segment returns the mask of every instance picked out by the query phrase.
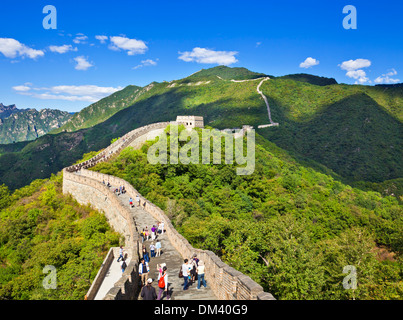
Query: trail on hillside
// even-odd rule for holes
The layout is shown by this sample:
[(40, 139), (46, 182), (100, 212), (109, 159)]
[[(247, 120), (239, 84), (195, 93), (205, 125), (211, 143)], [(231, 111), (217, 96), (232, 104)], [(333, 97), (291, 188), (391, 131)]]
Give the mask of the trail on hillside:
[[(262, 128), (274, 126), (279, 126), (279, 123), (274, 123), (271, 117), (271, 112), (269, 103), (267, 98), (260, 89), (261, 85), (266, 81), (271, 79), (268, 77), (262, 77), (261, 78), (242, 80), (236, 80), (232, 79), (229, 81), (239, 83), (241, 82), (254, 81), (262, 79), (262, 80), (257, 87), (257, 91), (262, 97), (266, 105), (268, 113), (270, 124), (262, 125), (258, 126), (258, 128)], [(224, 79), (217, 75), (218, 78), (222, 80), (224, 80)]]

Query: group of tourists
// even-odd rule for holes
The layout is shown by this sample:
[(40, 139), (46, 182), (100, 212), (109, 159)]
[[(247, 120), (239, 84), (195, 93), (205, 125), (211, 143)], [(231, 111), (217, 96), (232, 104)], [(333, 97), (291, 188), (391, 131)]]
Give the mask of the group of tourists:
[[(136, 206), (138, 207), (140, 207), (140, 199), (139, 195), (136, 195)], [(130, 196), (129, 200), (129, 204), (131, 208), (134, 208), (135, 206), (133, 203), (133, 200)]]
[(145, 229), (142, 230), (141, 234), (140, 232), (140, 236), (142, 237), (142, 242), (150, 240), (155, 241), (157, 237), (157, 235), (160, 235), (164, 233), (164, 222), (158, 222), (158, 224), (152, 226), (150, 232), (147, 225)]
[(189, 290), (189, 285), (193, 284), (197, 280), (198, 282), (197, 289), (200, 289), (202, 283), (204, 287), (207, 287), (206, 282), (204, 277), (205, 273), (205, 269), (204, 262), (198, 259), (196, 253), (189, 259), (185, 259), (180, 271), (179, 276), (184, 278), (183, 290)]
[[(170, 295), (168, 289), (168, 280), (167, 267), (165, 263), (163, 263), (160, 265), (157, 264), (158, 277), (157, 282), (158, 280), (158, 287), (159, 291), (157, 296), (155, 288), (152, 285), (153, 280), (150, 278), (146, 280), (147, 284), (143, 286), (141, 293), (142, 300), (161, 300), (165, 294), (167, 300), (170, 300)], [(141, 266), (141, 269), (147, 270), (147, 267)], [(148, 277), (149, 268), (148, 267), (147, 276)], [(142, 258), (142, 262), (144, 261)], [(143, 276), (142, 279), (143, 282)]]
[(117, 187), (114, 191), (115, 195), (116, 193), (118, 197), (119, 196), (122, 194), (125, 194), (126, 192), (125, 186), (123, 185), (121, 185), (121, 187), (120, 185), (118, 189)]

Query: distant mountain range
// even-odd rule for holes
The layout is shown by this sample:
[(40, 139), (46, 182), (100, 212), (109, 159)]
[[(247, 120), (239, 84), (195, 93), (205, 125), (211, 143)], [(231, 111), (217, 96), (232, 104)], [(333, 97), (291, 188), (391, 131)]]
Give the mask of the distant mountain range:
[(3, 119), (9, 117), (11, 114), (23, 111), (24, 110), (17, 109), (16, 105), (14, 105), (6, 106), (1, 103), (0, 104), (0, 119)]
[(34, 140), (46, 134), (50, 131), (56, 129), (65, 124), (72, 115), (70, 113), (58, 110), (49, 109), (45, 109), (38, 111), (34, 109), (18, 109), (15, 105), (5, 106), (0, 102), (0, 144), (6, 144), (24, 141), (29, 141)]
[[(300, 163), (331, 175), (349, 184), (362, 182), (382, 192), (398, 194), (397, 189), (403, 187), (403, 165), (402, 161), (403, 139), (403, 86), (373, 86), (338, 84), (334, 79), (305, 74), (299, 74), (276, 77), (242, 68), (219, 67), (201, 70), (185, 78), (166, 82), (154, 82), (144, 87), (129, 86), (91, 105), (73, 116), (64, 125), (33, 141), (0, 146), (0, 184), (5, 183), (12, 188), (18, 188), (37, 178), (45, 178), (80, 159), (84, 153), (99, 150), (109, 145), (111, 140), (121, 136), (133, 129), (155, 122), (175, 120), (177, 115), (194, 115), (203, 116), (206, 125), (220, 129), (240, 127), (244, 125), (254, 126), (259, 134), (294, 156)], [(271, 77), (261, 85), (260, 89), (267, 98), (271, 108), (271, 116), (280, 126), (261, 129), (256, 128), (269, 122), (265, 102), (257, 92), (258, 78)]]

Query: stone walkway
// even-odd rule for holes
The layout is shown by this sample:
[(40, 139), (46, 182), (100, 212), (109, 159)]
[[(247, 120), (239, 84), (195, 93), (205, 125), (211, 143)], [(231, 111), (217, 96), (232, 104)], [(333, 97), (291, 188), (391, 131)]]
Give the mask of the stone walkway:
[[(151, 258), (149, 265), (150, 268), (149, 277), (153, 279), (153, 285), (158, 295), (158, 275), (157, 264), (165, 263), (167, 267), (168, 279), (169, 284), (168, 289), (172, 300), (217, 300), (213, 292), (209, 287), (209, 279), (205, 279), (207, 284), (207, 288), (202, 286), (198, 291), (197, 286), (197, 281), (189, 286), (189, 290), (183, 291), (183, 278), (178, 277), (179, 271), (184, 259), (173, 246), (169, 240), (166, 234), (161, 234), (155, 238), (161, 241), (161, 256)], [(158, 223), (152, 216), (142, 209), (138, 208), (130, 209), (132, 210), (139, 232), (148, 227), (151, 236), (151, 228)], [(119, 278), (121, 274), (120, 265), (115, 259), (112, 264), (107, 276), (102, 285), (104, 293), (99, 290), (97, 297), (105, 296), (107, 292)], [(130, 207), (129, 202), (129, 197), (126, 193), (117, 197), (124, 206)], [(143, 243), (151, 256), (149, 248), (152, 242), (151, 239)], [(112, 186), (112, 191), (120, 186)], [(166, 300), (165, 294), (162, 300)], [(138, 300), (141, 300), (140, 295)]]
[[(114, 258), (108, 271), (94, 299), (95, 300), (101, 300), (105, 297), (108, 292), (121, 277), (122, 275), (122, 271), (120, 266), (120, 262), (117, 262), (117, 258), (115, 258)], [(126, 264), (128, 265), (130, 262), (130, 257), (126, 257)], [(115, 257), (119, 255), (115, 254)]]

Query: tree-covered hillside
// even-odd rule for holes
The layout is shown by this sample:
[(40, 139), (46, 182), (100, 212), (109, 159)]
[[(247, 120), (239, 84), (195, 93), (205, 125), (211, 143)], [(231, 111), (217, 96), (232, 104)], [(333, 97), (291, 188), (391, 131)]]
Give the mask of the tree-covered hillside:
[[(129, 182), (144, 196), (164, 210), (180, 233), (196, 247), (213, 251), (227, 263), (251, 277), (279, 299), (401, 299), (403, 295), (402, 271), (403, 229), (403, 210), (394, 197), (382, 197), (379, 193), (362, 191), (343, 184), (329, 176), (302, 166), (286, 152), (258, 136), (256, 148), (256, 171), (250, 176), (237, 176), (236, 165), (176, 165), (150, 164), (146, 158), (150, 142), (139, 150), (128, 148), (113, 162), (98, 164), (93, 170), (121, 177)], [(345, 291), (342, 284), (344, 267), (350, 265), (357, 267), (358, 289)]]
[[(120, 235), (111, 230), (104, 215), (88, 207), (80, 205), (70, 197), (62, 195), (62, 178), (60, 174), (46, 180), (36, 180), (29, 185), (10, 193), (6, 186), (0, 185), (0, 300), (83, 300), (105, 257), (110, 247), (119, 245)], [(45, 266), (50, 266), (56, 267), (56, 282), (57, 290), (45, 289), (42, 282), (48, 274), (43, 272)]]
[(51, 133), (59, 133), (65, 131), (70, 132), (85, 128), (88, 128), (104, 121), (119, 111), (131, 105), (141, 93), (141, 87), (130, 85), (125, 88), (85, 108), (71, 117), (65, 125), (52, 131)]
[[(322, 86), (299, 80), (275, 78), (264, 82), (260, 88), (269, 101), (273, 120), (280, 123), (279, 127), (262, 129), (258, 131), (264, 137), (290, 152), (298, 159), (303, 158), (309, 163), (317, 163), (329, 167), (345, 182), (354, 183), (360, 181), (378, 183), (390, 180), (403, 178), (403, 169), (401, 164), (402, 146), (403, 93), (401, 87), (378, 87), (336, 84)], [(219, 67), (200, 71), (182, 80), (160, 83), (155, 82), (137, 92), (135, 101), (104, 121), (88, 128), (70, 133), (60, 133), (56, 136), (47, 135), (15, 152), (4, 152), (5, 148), (0, 148), (0, 183), (5, 183), (12, 188), (20, 187), (37, 178), (44, 178), (79, 159), (84, 152), (99, 150), (106, 147), (112, 139), (122, 136), (131, 130), (151, 123), (175, 120), (177, 115), (196, 115), (204, 117), (205, 124), (221, 129), (240, 127), (244, 125), (256, 126), (268, 123), (267, 108), (262, 98), (257, 92), (257, 86), (261, 80), (234, 82), (227, 78), (256, 78), (262, 75), (240, 68)], [(38, 163), (45, 163), (45, 169), (36, 170)], [(114, 99), (111, 95), (107, 106), (113, 104)], [(98, 111), (94, 113), (94, 119), (98, 119)], [(86, 110), (75, 117), (82, 117)], [(17, 174), (25, 170), (23, 177)], [(17, 173), (14, 177), (10, 172)]]

